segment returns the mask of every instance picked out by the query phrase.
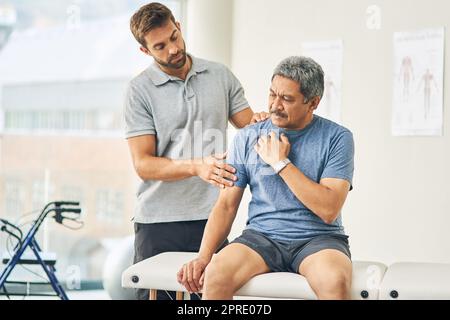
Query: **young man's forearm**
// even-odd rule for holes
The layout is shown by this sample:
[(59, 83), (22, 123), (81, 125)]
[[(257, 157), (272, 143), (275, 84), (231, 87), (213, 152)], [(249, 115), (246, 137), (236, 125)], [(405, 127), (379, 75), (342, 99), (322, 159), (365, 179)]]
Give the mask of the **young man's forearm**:
[(190, 159), (184, 160), (175, 160), (162, 157), (147, 156), (139, 160), (139, 162), (135, 164), (136, 170), (139, 176), (143, 180), (176, 181), (192, 177), (197, 175), (196, 170), (196, 166), (200, 160), (194, 160)]
[(339, 213), (339, 205), (338, 207), (339, 200), (336, 194), (329, 188), (313, 181), (306, 176), (296, 167), (291, 163), (279, 173), (280, 177), (285, 181), (289, 188), (300, 201), (309, 209), (320, 218), (327, 223), (332, 223), (336, 218)]

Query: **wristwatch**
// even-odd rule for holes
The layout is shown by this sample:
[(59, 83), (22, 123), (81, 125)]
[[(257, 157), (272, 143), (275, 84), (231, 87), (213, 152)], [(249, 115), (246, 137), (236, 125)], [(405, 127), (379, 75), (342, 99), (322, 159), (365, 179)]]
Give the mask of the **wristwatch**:
[(274, 170), (276, 174), (277, 174), (287, 166), (287, 165), (292, 162), (287, 158), (285, 159), (280, 161), (274, 164), (272, 167)]

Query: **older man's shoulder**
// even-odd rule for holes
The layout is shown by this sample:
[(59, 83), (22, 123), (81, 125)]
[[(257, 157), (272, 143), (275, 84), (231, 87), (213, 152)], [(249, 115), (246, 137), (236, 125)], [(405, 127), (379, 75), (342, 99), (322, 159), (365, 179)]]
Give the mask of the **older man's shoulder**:
[(346, 127), (338, 123), (326, 118), (319, 116), (315, 115), (318, 119), (321, 128), (333, 133), (337, 134), (346, 133), (350, 133), (351, 135), (351, 131)]

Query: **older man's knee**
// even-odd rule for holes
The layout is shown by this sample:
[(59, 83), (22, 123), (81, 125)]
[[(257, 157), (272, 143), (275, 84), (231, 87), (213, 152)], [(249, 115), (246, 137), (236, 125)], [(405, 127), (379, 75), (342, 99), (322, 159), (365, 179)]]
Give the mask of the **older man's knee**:
[(223, 259), (215, 255), (208, 265), (205, 270), (205, 277), (204, 281), (205, 289), (213, 290), (217, 288), (222, 289), (229, 288), (232, 280), (232, 275), (223, 260)]
[(351, 274), (345, 270), (338, 270), (326, 268), (327, 269), (316, 270), (317, 272), (310, 273), (307, 275), (307, 279), (310, 285), (317, 295), (319, 299), (348, 299), (350, 295), (351, 283)]
[(337, 270), (335, 271), (330, 271), (325, 274), (318, 276), (317, 286), (317, 290), (320, 298), (320, 296), (328, 298), (342, 299), (346, 299), (350, 298), (351, 282), (351, 276), (346, 272)]

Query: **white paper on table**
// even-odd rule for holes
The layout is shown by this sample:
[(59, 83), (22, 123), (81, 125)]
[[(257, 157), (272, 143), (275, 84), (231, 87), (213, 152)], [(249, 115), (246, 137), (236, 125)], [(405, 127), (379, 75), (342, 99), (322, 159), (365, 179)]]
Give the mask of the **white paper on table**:
[(334, 40), (332, 41), (308, 42), (302, 43), (302, 54), (311, 58), (321, 65), (325, 75), (324, 84), (324, 93), (321, 102), (314, 113), (341, 124), (342, 84), (343, 47), (343, 40)]
[(420, 135), (422, 136), (442, 135), (443, 117), (443, 87), (444, 65), (444, 27), (434, 29), (426, 29), (414, 32), (394, 32), (394, 61), (392, 135), (397, 136)]

